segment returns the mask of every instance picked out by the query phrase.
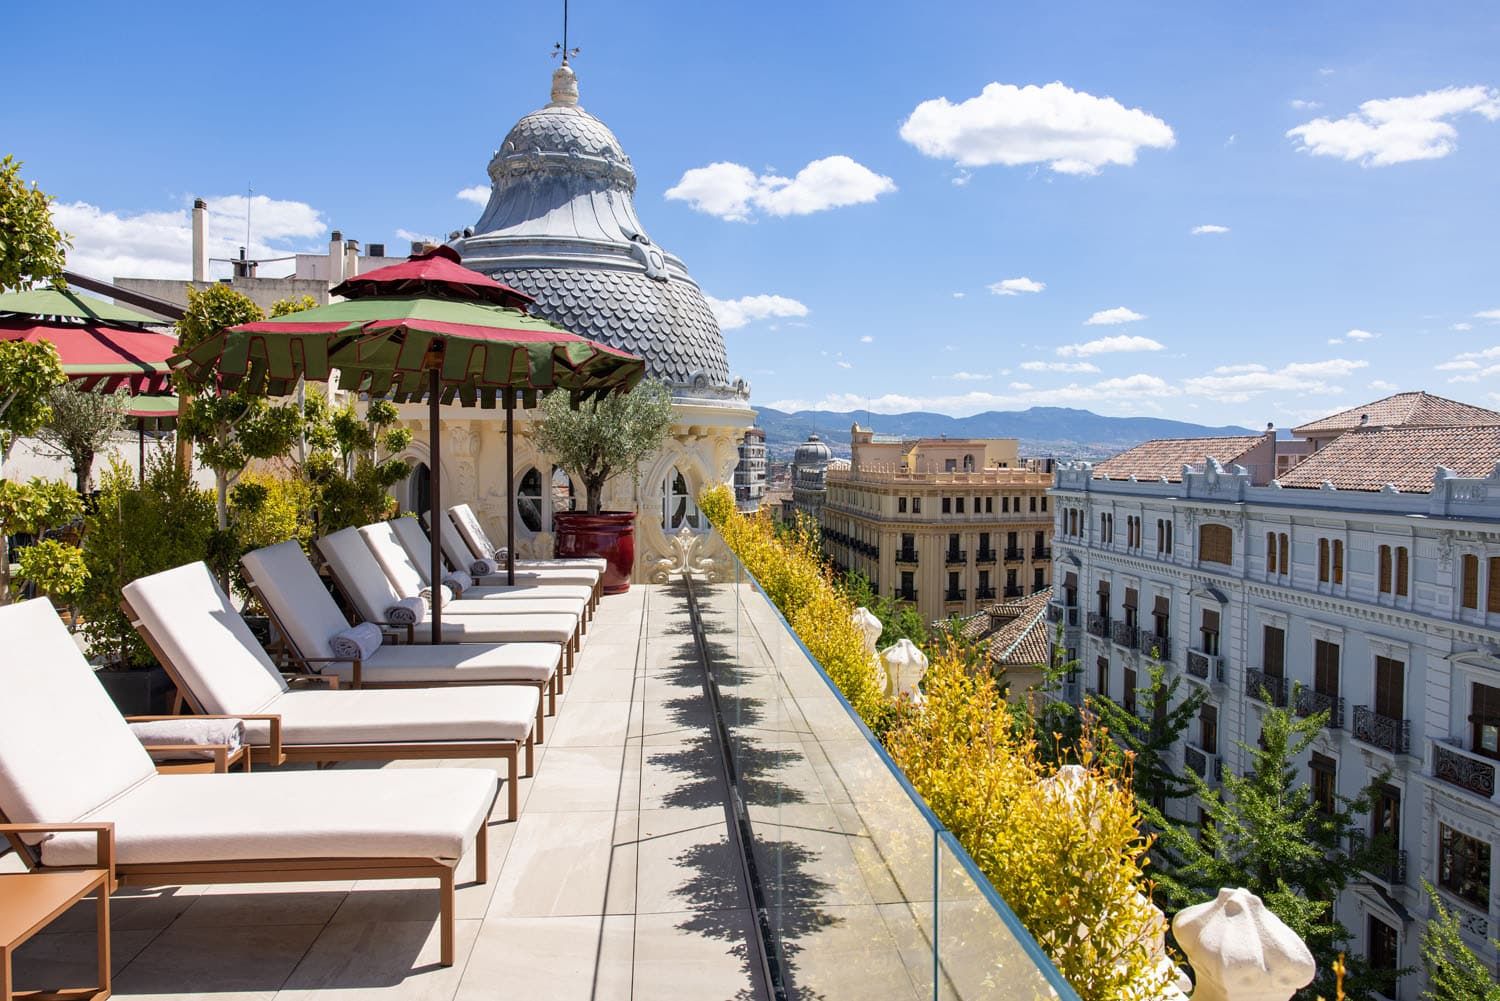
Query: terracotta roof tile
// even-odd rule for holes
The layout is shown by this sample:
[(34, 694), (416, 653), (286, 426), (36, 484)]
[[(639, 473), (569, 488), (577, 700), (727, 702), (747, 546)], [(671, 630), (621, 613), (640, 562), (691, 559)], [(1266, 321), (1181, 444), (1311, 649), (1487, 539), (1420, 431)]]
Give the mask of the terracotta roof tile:
[(1446, 427), (1407, 427), (1350, 431), (1339, 436), (1279, 478), (1282, 487), (1318, 489), (1326, 480), (1339, 490), (1379, 491), (1388, 483), (1407, 493), (1430, 493), (1435, 471), (1439, 465), (1462, 477), (1485, 477), (1491, 475), (1500, 461), (1500, 424)]
[[(1500, 424), (1500, 412), (1463, 403), (1424, 392), (1404, 392), (1348, 409), (1294, 428), (1293, 433), (1298, 435), (1335, 433), (1361, 428), (1474, 425)], [(1360, 419), (1367, 415), (1369, 420), (1363, 424)]]
[(1122, 480), (1134, 476), (1141, 481), (1155, 481), (1162, 477), (1171, 482), (1180, 482), (1183, 464), (1201, 468), (1209, 456), (1228, 466), (1264, 440), (1261, 435), (1241, 436), (1174, 439), (1158, 439), (1145, 442), (1102, 462), (1093, 465), (1093, 476)]
[(990, 662), (998, 665), (1039, 666), (1049, 663), (1051, 631), (1045, 619), (1045, 608), (1051, 597), (1051, 590), (1042, 590), (1022, 599), (994, 604), (967, 618), (960, 630), (965, 639), (985, 641)]

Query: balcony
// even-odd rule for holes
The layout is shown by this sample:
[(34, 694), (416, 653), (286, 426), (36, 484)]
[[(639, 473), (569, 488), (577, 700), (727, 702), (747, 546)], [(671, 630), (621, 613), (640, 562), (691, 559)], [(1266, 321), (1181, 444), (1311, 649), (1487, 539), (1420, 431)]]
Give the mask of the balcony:
[(1050, 546), (1039, 546), (1032, 549), (1031, 553), (1033, 560), (1050, 560), (1052, 555), (1052, 550)]
[(945, 552), (945, 565), (961, 565), (967, 563), (967, 550), (960, 550), (950, 549)]
[(982, 586), (976, 589), (976, 599), (980, 601), (994, 600), (997, 596), (994, 587)]
[(1089, 613), (1087, 617), (1086, 629), (1089, 634), (1101, 638), (1108, 638), (1111, 626), (1110, 617), (1096, 613)]
[(1287, 706), (1288, 698), (1288, 683), (1284, 677), (1255, 670), (1246, 670), (1245, 695), (1260, 701), (1270, 700), (1268, 704), (1283, 708)]
[(958, 589), (949, 589), (945, 591), (944, 602), (949, 603), (962, 602), (966, 600), (967, 590), (960, 588)]
[(1138, 630), (1137, 643), (1137, 648), (1157, 660), (1168, 660), (1171, 655), (1171, 643), (1169, 637), (1157, 634), (1151, 629), (1143, 628)]
[(1004, 560), (1007, 562), (1023, 562), (1025, 558), (1025, 552), (1024, 548), (1016, 547), (1007, 547), (1004, 551)]
[(1130, 650), (1136, 649), (1137, 637), (1137, 628), (1124, 621), (1112, 622), (1110, 629), (1110, 637), (1113, 643)]
[(1201, 650), (1191, 648), (1187, 651), (1186, 660), (1186, 671), (1192, 677), (1205, 682), (1220, 683), (1224, 682), (1224, 671), (1222, 658), (1218, 655), (1207, 653)]
[(1196, 774), (1212, 787), (1218, 786), (1222, 778), (1222, 760), (1218, 755), (1210, 753), (1190, 744), (1184, 746), (1184, 764), (1188, 769)]
[(981, 548), (976, 552), (975, 562), (979, 564), (992, 564), (996, 562), (998, 555), (996, 549), (989, 549)]
[(1364, 706), (1355, 706), (1352, 711), (1352, 736), (1357, 740), (1395, 754), (1408, 754), (1410, 750), (1410, 721), (1383, 716)]
[(918, 599), (918, 593), (916, 589), (898, 589), (895, 591), (894, 596), (897, 600), (915, 603)]
[(1326, 712), (1328, 716), (1326, 727), (1330, 729), (1342, 729), (1344, 724), (1344, 700), (1340, 697), (1300, 687), (1296, 692), (1294, 710), (1299, 717), (1307, 717)]
[(1021, 587), (1014, 585), (1009, 585), (1005, 588), (1004, 595), (1006, 599), (1011, 599), (1023, 597), (1024, 593)]
[(914, 565), (918, 563), (918, 554), (916, 549), (900, 549), (896, 552), (895, 559), (896, 564), (907, 564)]
[(1496, 762), (1454, 744), (1434, 741), (1433, 777), (1491, 802), (1495, 802), (1495, 784)]

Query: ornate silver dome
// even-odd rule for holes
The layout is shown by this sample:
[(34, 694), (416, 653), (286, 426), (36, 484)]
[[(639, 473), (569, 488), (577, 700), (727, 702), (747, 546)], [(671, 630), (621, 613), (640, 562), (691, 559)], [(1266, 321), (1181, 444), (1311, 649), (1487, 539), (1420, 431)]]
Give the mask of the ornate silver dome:
[(490, 162), (491, 196), (472, 234), (452, 241), (466, 265), (536, 297), (533, 312), (580, 334), (644, 356), (649, 374), (670, 384), (677, 396), (746, 404), (750, 388), (741, 380), (731, 381), (723, 336), (704, 296), (680, 259), (651, 242), (637, 216), (633, 201), (636, 179), (631, 162), (609, 127), (578, 106), (576, 80), (569, 66), (554, 72), (551, 103), (520, 118)]
[(808, 439), (796, 448), (793, 461), (794, 467), (815, 467), (821, 464), (826, 467), (832, 456), (831, 448), (814, 432), (809, 435)]

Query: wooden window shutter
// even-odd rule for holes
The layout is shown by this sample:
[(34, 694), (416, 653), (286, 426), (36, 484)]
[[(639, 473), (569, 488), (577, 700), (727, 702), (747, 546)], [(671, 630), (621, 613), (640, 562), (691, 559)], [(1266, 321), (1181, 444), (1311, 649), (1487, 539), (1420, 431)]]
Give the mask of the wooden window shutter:
[(1489, 574), (1487, 592), (1486, 608), (1488, 612), (1500, 612), (1500, 558), (1491, 557), (1488, 561), (1488, 568)]
[(1285, 533), (1281, 533), (1279, 537), (1279, 551), (1281, 571), (1284, 574), (1290, 574), (1292, 569), (1290, 564), (1289, 555), (1289, 536)]
[(1206, 524), (1200, 527), (1199, 544), (1199, 558), (1201, 562), (1210, 562), (1226, 565), (1232, 564), (1232, 530), (1227, 526), (1215, 524)]
[(1392, 560), (1391, 547), (1387, 545), (1380, 545), (1378, 553), (1378, 566), (1379, 580), (1378, 587), (1379, 593), (1388, 594), (1392, 592)]
[(1343, 584), (1344, 545), (1342, 540), (1333, 540), (1333, 584)]
[(1273, 574), (1277, 573), (1277, 558), (1276, 537), (1275, 533), (1266, 533), (1266, 560), (1268, 573)]
[(1318, 582), (1326, 583), (1330, 580), (1329, 571), (1329, 540), (1321, 537), (1318, 541)]
[(1470, 554), (1464, 554), (1461, 559), (1461, 604), (1463, 608), (1472, 609), (1478, 609), (1478, 589), (1479, 561), (1477, 556)]
[(1396, 548), (1395, 593), (1399, 596), (1407, 596), (1409, 592), (1409, 550), (1405, 546)]

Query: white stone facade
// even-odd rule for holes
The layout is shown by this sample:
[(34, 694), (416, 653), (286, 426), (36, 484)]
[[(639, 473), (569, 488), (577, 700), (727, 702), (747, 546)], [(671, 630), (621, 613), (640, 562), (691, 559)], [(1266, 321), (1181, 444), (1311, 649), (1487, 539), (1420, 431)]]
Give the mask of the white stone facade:
[[(1183, 483), (1098, 480), (1085, 462), (1059, 468), (1052, 493), (1055, 499), (1054, 620), (1066, 621), (1065, 642), (1080, 667), (1069, 696), (1104, 685), (1111, 698), (1125, 701), (1125, 670), (1134, 669), (1137, 685), (1147, 684), (1147, 648), (1163, 647), (1168, 670), (1207, 687), (1217, 716), (1216, 737), (1195, 724), (1180, 762), (1212, 774), (1217, 763), (1243, 774), (1247, 757), (1238, 745), (1255, 745), (1264, 706), (1256, 694), (1266, 682), (1296, 704), (1292, 686), (1302, 685), (1304, 706), (1333, 710), (1334, 718), (1313, 747), (1325, 774), (1331, 761), (1337, 793), (1352, 798), (1385, 768), (1398, 802), (1395, 821), (1405, 865), (1350, 887), (1337, 905), (1357, 956), (1388, 950), (1395, 930), (1396, 966), (1418, 966), (1420, 933), (1430, 910), (1420, 882), (1427, 879), (1462, 918), (1468, 943), (1493, 968), (1497, 954), (1489, 941), (1500, 927), (1500, 892), (1494, 848), (1500, 840), (1500, 801), (1493, 788), (1498, 756), (1475, 752), (1475, 740), (1488, 741), (1471, 719), (1483, 686), (1500, 689), (1500, 615), (1487, 578), (1500, 570), (1500, 470), (1485, 479), (1459, 479), (1439, 469), (1430, 494), (1255, 487), (1245, 469), (1209, 462), (1204, 472), (1183, 471)], [(1250, 672), (1274, 672), (1276, 655), (1267, 656), (1268, 627), (1284, 636), (1282, 682)], [(1488, 871), (1463, 881), (1463, 893), (1453, 890), (1455, 857), (1476, 865), (1487, 854)], [(1478, 573), (1467, 609), (1462, 576), (1465, 555)], [(1404, 977), (1397, 992), (1401, 999), (1417, 997), (1421, 975)], [(1157, 639), (1158, 598), (1166, 599), (1165, 642)], [(1325, 696), (1315, 692), (1320, 656)], [(1311, 759), (1298, 763), (1308, 779)]]

